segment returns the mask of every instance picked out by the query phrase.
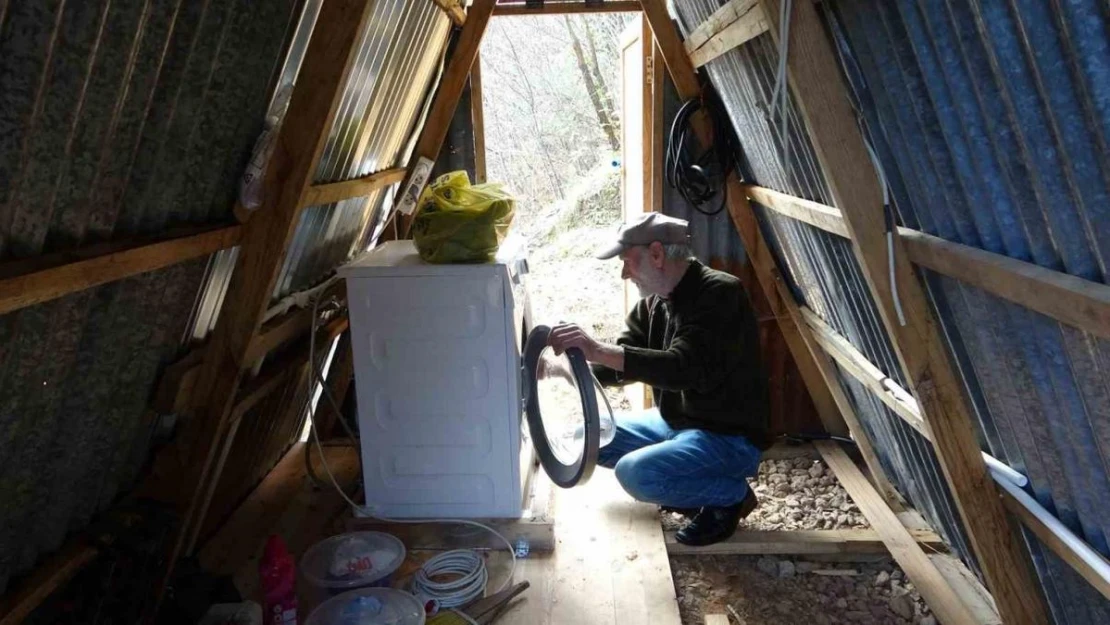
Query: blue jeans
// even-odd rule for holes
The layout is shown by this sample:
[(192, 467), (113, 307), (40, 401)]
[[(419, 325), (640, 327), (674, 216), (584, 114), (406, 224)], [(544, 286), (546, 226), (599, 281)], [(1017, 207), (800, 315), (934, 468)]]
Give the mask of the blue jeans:
[(746, 478), (756, 476), (762, 452), (742, 436), (717, 434), (697, 429), (673, 430), (662, 418), (657, 408), (638, 413), (617, 415), (615, 439), (600, 451), (598, 465), (614, 469), (617, 478), (624, 490), (637, 500), (671, 507), (692, 508), (707, 506), (730, 506), (738, 503), (747, 495), (749, 488)]

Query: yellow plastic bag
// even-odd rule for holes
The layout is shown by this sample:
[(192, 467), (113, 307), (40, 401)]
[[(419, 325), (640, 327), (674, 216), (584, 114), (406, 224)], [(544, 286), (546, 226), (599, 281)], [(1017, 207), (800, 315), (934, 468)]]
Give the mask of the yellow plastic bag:
[(515, 198), (503, 190), (500, 184), (489, 183), (472, 186), (466, 171), (456, 171), (441, 176), (428, 186), (421, 195), (412, 228), (414, 242), (420, 256), (427, 263), (479, 263), (491, 261), (505, 237), (514, 216)]

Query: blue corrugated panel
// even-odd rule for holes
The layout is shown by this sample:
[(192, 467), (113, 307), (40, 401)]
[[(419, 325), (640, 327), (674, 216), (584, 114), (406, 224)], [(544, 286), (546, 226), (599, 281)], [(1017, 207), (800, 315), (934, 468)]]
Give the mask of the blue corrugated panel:
[[(904, 223), (939, 237), (1103, 283), (1110, 242), (1110, 160), (1107, 149), (1110, 104), (1110, 38), (1105, 4), (1091, 0), (1056, 3), (1030, 1), (962, 3), (886, 2), (847, 0), (835, 2), (841, 45), (870, 136), (879, 153)], [(1110, 483), (1107, 460), (1110, 449), (1110, 343), (947, 277), (926, 275), (939, 316), (975, 404), (990, 451), (1030, 477), (1032, 494), (1103, 555), (1110, 555)], [(1110, 623), (1110, 605), (1088, 586), (1060, 583), (1060, 562), (1032, 543), (1035, 559), (1058, 623)]]

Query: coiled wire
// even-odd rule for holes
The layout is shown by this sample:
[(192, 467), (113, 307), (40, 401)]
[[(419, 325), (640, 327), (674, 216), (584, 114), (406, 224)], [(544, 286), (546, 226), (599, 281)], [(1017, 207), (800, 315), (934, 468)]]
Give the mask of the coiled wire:
[[(483, 596), (488, 580), (488, 572), (483, 558), (476, 551), (461, 549), (442, 553), (427, 561), (415, 574), (412, 583), (413, 594), (425, 600), (434, 599), (441, 609), (449, 609), (465, 605)], [(456, 576), (448, 581), (436, 582), (433, 577), (445, 575)]]

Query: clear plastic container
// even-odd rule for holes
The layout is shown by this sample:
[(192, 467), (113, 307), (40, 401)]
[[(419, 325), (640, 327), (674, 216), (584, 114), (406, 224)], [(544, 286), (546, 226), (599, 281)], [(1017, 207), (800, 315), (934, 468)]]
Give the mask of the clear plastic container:
[(333, 596), (354, 589), (369, 587), (387, 587), (393, 582), (392, 577), (407, 556), (403, 542), (389, 534), (370, 531), (359, 531), (333, 536), (321, 541), (309, 549), (301, 559), (300, 568), (303, 577), (311, 587), (310, 598), (314, 604)]
[(420, 602), (411, 594), (396, 589), (371, 587), (345, 592), (329, 599), (314, 610), (306, 621), (306, 625), (425, 625), (425, 612)]

